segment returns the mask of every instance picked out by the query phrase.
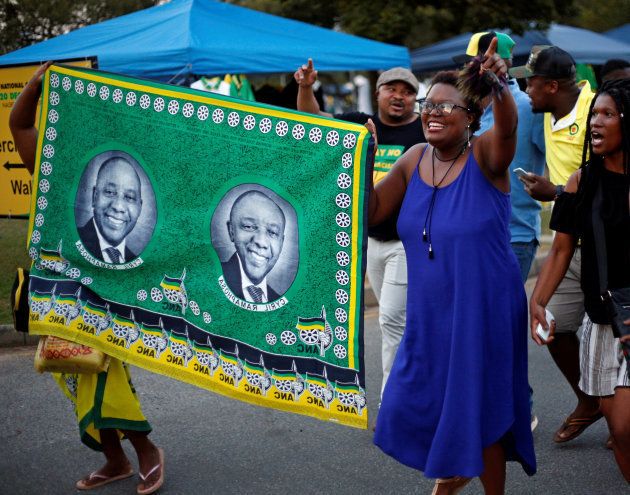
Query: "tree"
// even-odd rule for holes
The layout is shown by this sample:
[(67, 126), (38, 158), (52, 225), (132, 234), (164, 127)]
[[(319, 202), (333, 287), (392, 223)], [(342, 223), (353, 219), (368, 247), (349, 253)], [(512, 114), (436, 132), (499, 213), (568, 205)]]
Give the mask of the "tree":
[(630, 22), (630, 0), (608, 0), (605, 2), (593, 2), (590, 0), (576, 0), (575, 12), (571, 15), (560, 19), (561, 22), (583, 28), (598, 32), (606, 31)]
[(158, 0), (85, 0), (81, 1), (65, 0), (0, 0), (0, 51), (4, 53), (65, 33), (77, 28), (155, 5)]
[(385, 42), (404, 45), (411, 49), (426, 45), (468, 31), (475, 32), (494, 27), (508, 29), (519, 34), (530, 28), (543, 28), (558, 17), (575, 15), (574, 2), (587, 0), (530, 0), (523, 2), (500, 3), (493, 0), (401, 0), (394, 2), (383, 0), (333, 0), (326, 2), (315, 0), (228, 0), (232, 3), (326, 27), (335, 26), (346, 32)]

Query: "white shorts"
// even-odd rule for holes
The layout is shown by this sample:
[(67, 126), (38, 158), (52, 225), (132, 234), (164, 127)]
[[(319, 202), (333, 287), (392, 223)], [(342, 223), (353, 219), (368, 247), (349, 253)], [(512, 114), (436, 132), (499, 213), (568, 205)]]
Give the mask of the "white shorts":
[(588, 395), (601, 397), (614, 395), (616, 386), (630, 387), (630, 380), (628, 376), (626, 360), (623, 355), (622, 346), (617, 338), (614, 338), (611, 326), (593, 323), (586, 314), (583, 321), (583, 327), (580, 345), (580, 365), (581, 375), (579, 383), (579, 388)]

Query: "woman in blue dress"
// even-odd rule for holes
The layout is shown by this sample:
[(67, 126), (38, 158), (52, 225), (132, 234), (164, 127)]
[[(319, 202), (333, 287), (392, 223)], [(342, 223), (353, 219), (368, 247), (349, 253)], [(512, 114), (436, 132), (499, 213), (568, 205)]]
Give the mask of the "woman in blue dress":
[(510, 207), (508, 167), (515, 152), (517, 112), (512, 96), (501, 83), (508, 69), (496, 52), (496, 37), (475, 69), (495, 74), (492, 104), (495, 126), (478, 137), (471, 137), (478, 128), (482, 109), (477, 95), (467, 96), (460, 90), (462, 79), (456, 72), (438, 73), (421, 107), (423, 128), (428, 144), (415, 145), (402, 156), (387, 177), (371, 190), (369, 205), (369, 223), (379, 223), (402, 204), (397, 228), (406, 250), (409, 277), (406, 330), (383, 395), (374, 441), (382, 450), (404, 464), (423, 471), (426, 477), (437, 478), (433, 494), (456, 494), (471, 478), (479, 476), (486, 494), (504, 493), (506, 460), (517, 460), (530, 475), (536, 471), (530, 419), (527, 377), (527, 303), (516, 258), (511, 250), (509, 228)]

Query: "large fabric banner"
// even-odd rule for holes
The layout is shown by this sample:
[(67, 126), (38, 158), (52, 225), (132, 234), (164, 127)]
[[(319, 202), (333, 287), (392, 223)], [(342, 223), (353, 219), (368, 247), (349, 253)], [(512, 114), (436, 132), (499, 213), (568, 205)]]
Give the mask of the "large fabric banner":
[(362, 126), (162, 84), (94, 71), (53, 65), (45, 76), (34, 189), (38, 191), (31, 207), (29, 253), (34, 260), (29, 291), (31, 333), (54, 335), (92, 346), (130, 363), (245, 401), (363, 428), (367, 427), (362, 325), (368, 133)]
[[(0, 217), (27, 217), (30, 208), (31, 198), (31, 178), (19, 156), (9, 128), (9, 116), (14, 103), (21, 91), (38, 68), (39, 64), (22, 64), (18, 65), (0, 67)], [(95, 67), (97, 63), (96, 56), (82, 59), (60, 61), (66, 64), (82, 67)]]

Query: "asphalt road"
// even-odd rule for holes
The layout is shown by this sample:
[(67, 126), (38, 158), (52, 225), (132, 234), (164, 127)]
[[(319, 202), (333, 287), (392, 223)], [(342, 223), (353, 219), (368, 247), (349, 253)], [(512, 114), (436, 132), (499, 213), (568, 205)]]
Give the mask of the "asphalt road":
[[(372, 445), (372, 430), (359, 430), (292, 414), (252, 406), (146, 371), (133, 369), (134, 382), (139, 392), (145, 413), (155, 428), (151, 438), (166, 451), (166, 481), (161, 494), (429, 494), (433, 483), (420, 473), (399, 464)], [(103, 457), (80, 444), (77, 427), (69, 404), (48, 375), (39, 375), (32, 370), (34, 347), (0, 348), (0, 494), (75, 494), (74, 482), (100, 465)], [(619, 473), (611, 452), (604, 448), (607, 432), (603, 420), (592, 426), (579, 438), (567, 444), (557, 445), (550, 440), (554, 431), (574, 405), (569, 389), (552, 363), (547, 351), (530, 344), (530, 380), (535, 392), (535, 410), (541, 422), (534, 434), (538, 461), (538, 474), (529, 478), (516, 463), (508, 465), (507, 494), (606, 495), (628, 493), (628, 486)], [(379, 336), (375, 310), (366, 313), (366, 349), (368, 405), (375, 412), (380, 379)], [(97, 494), (133, 494), (137, 481), (135, 477), (98, 489)], [(482, 493), (480, 482), (476, 480), (461, 493), (466, 494)]]

